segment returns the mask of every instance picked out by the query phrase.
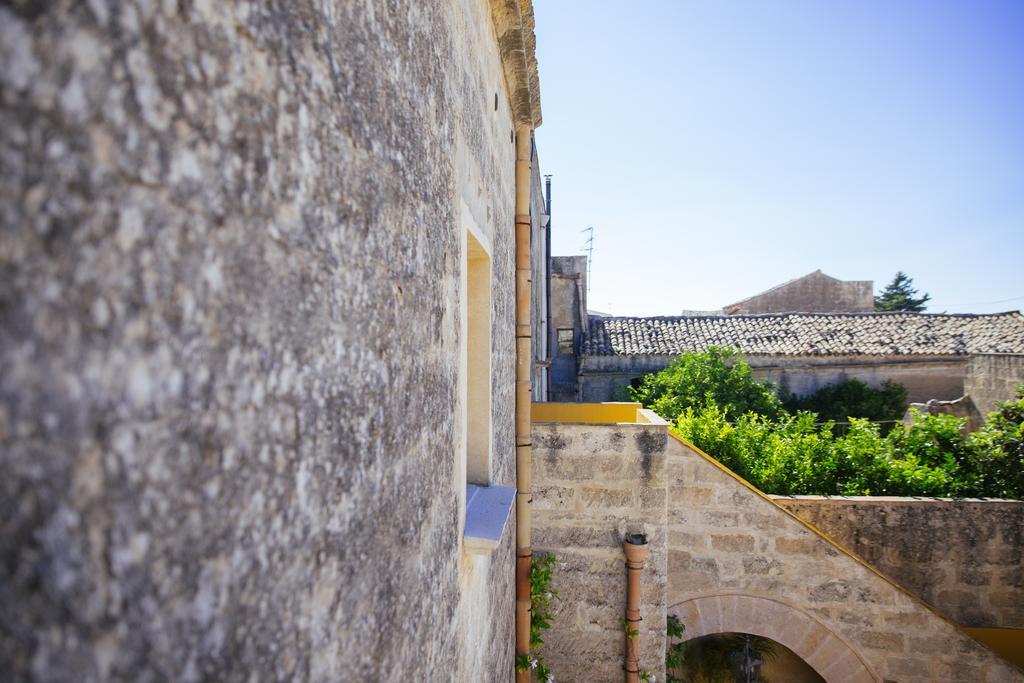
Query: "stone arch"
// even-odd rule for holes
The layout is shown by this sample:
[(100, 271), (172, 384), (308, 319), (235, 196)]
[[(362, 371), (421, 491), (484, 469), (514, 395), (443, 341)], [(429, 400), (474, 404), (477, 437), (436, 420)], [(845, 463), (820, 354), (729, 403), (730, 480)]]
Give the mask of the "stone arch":
[(829, 683), (867, 683), (881, 680), (851, 646), (818, 620), (804, 611), (775, 599), (742, 594), (718, 594), (688, 599), (667, 610), (678, 617), (684, 626), (687, 639), (728, 632), (746, 633), (770, 638), (792, 650)]

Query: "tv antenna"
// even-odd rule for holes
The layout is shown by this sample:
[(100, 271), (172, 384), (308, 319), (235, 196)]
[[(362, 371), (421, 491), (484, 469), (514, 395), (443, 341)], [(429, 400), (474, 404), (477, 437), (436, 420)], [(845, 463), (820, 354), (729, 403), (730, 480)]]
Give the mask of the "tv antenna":
[(588, 259), (587, 263), (586, 284), (586, 288), (588, 295), (591, 284), (591, 271), (593, 258), (594, 226), (588, 226), (580, 232), (587, 233), (587, 237), (581, 250), (587, 254)]

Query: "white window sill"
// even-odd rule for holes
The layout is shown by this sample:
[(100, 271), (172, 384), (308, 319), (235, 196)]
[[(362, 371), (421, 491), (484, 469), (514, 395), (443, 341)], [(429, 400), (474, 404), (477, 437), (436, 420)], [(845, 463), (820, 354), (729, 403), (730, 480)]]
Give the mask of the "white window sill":
[(467, 551), (474, 554), (489, 554), (499, 545), (515, 499), (516, 489), (512, 487), (500, 486), (481, 486), (468, 484), (466, 495), (466, 517), (464, 537), (464, 543)]

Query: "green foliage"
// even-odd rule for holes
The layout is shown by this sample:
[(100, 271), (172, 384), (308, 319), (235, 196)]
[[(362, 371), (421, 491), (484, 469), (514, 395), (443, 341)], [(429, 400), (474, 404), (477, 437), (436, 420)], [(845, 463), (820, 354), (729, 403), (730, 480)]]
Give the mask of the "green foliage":
[(996, 412), (990, 414), (984, 427), (968, 437), (968, 447), (974, 454), (970, 475), (974, 477), (974, 485), (982, 496), (1000, 498), (1020, 498), (1024, 489), (1024, 384), (1017, 388), (1016, 400), (1000, 403)]
[(989, 418), (989, 424), (974, 435), (963, 436), (964, 419), (946, 415), (923, 415), (916, 412), (908, 429), (895, 429), (883, 437), (878, 426), (865, 419), (851, 418), (849, 430), (844, 435), (834, 435), (829, 422), (817, 425), (814, 413), (798, 413), (775, 421), (749, 413), (730, 423), (723, 412), (713, 407), (698, 413), (690, 409), (678, 419), (672, 429), (765, 492), (783, 495), (866, 495), (1024, 498), (1024, 455), (1022, 430), (1024, 399), (1007, 403)]
[(626, 619), (620, 619), (620, 624), (622, 627), (626, 636), (629, 637), (635, 637), (639, 636), (639, 630), (632, 627)]
[(773, 659), (777, 654), (775, 643), (770, 639), (753, 635), (738, 633), (722, 633), (696, 639), (689, 643), (686, 660), (680, 670), (683, 674), (683, 678), (675, 678), (674, 681), (693, 683), (730, 683), (734, 681), (763, 681), (757, 674), (749, 675), (744, 670), (749, 664)]
[(675, 674), (681, 674), (681, 670), (684, 665), (686, 657), (687, 642), (683, 642), (685, 627), (676, 616), (670, 614), (667, 618), (666, 634), (667, 638), (665, 662), (666, 676), (667, 683), (685, 683), (684, 679)]
[[(786, 495), (867, 495), (1024, 498), (1024, 386), (1019, 390), (1017, 400), (1002, 403), (980, 431), (964, 436), (965, 420), (947, 415), (913, 415), (911, 425), (884, 431), (869, 419), (895, 413), (896, 400), (904, 394), (899, 385), (888, 385), (877, 391), (868, 390), (856, 381), (811, 399), (849, 423), (847, 430), (835, 431), (833, 420), (802, 409), (790, 414), (780, 403), (765, 399), (771, 387), (757, 384), (749, 375), (749, 368), (734, 352), (715, 349), (705, 354), (688, 354), (660, 374), (645, 377), (633, 396), (674, 422), (671, 429), (767, 493)], [(694, 391), (694, 396), (676, 396), (673, 391)], [(710, 385), (722, 379), (722, 388)], [(867, 418), (854, 413), (868, 412)]]
[(531, 561), (530, 574), (531, 600), (530, 653), (517, 655), (516, 668), (521, 671), (534, 669), (537, 681), (545, 682), (554, 680), (550, 670), (536, 651), (543, 643), (543, 633), (550, 628), (553, 617), (553, 605), (559, 594), (552, 587), (553, 572), (557, 561), (555, 556), (549, 555)]
[(646, 375), (637, 386), (627, 388), (628, 399), (643, 403), (667, 420), (674, 420), (688, 409), (701, 410), (713, 405), (734, 416), (752, 412), (774, 417), (782, 413), (785, 409), (771, 386), (754, 380), (749, 366), (735, 350), (712, 347), (705, 352), (682, 355), (661, 372)]
[(851, 417), (864, 418), (876, 422), (901, 420), (907, 404), (907, 390), (902, 384), (889, 381), (883, 382), (880, 389), (874, 389), (858, 379), (848, 379), (838, 383), (823, 387), (813, 394), (801, 398), (789, 396), (783, 398), (784, 406), (791, 412), (806, 411), (816, 413), (819, 421), (845, 422)]
[(920, 312), (924, 311), (927, 303), (931, 297), (927, 293), (920, 297), (915, 296), (918, 291), (912, 287), (913, 280), (901, 271), (896, 273), (893, 279), (875, 298), (875, 310), (881, 312), (892, 312), (897, 311)]

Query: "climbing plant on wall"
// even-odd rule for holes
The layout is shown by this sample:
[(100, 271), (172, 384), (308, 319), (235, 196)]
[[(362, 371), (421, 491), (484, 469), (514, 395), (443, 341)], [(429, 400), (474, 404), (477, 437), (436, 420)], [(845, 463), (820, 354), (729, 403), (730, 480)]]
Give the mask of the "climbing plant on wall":
[(521, 671), (533, 670), (536, 680), (541, 683), (551, 683), (555, 678), (538, 651), (543, 644), (543, 634), (550, 628), (553, 617), (554, 602), (558, 597), (558, 593), (552, 586), (554, 569), (558, 560), (552, 554), (532, 560), (530, 571), (531, 600), (530, 653), (517, 656), (516, 668)]

